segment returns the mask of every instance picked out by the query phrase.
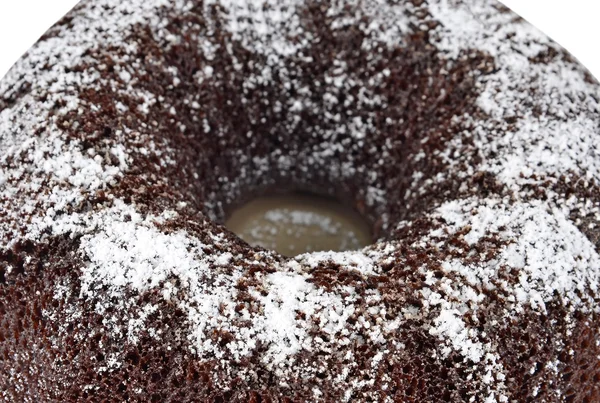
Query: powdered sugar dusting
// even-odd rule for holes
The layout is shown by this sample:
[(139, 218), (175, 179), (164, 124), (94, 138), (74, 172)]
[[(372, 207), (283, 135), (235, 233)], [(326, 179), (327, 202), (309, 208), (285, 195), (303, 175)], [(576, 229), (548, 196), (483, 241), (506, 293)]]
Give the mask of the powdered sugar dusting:
[[(263, 388), (263, 373), (283, 390), (298, 388), (299, 380), (320, 379), (344, 401), (376, 399), (399, 385), (396, 370), (416, 371), (405, 355), (419, 352), (424, 368), (458, 372), (472, 401), (503, 402), (515, 398), (509, 385), (514, 385), (505, 339), (498, 332), (505, 324), (563, 312), (564, 325), (550, 341), (549, 353), (534, 364), (556, 378), (577, 346), (565, 347), (580, 318), (596, 314), (600, 259), (592, 236), (600, 224), (600, 211), (593, 192), (600, 180), (598, 84), (541, 33), (490, 1), (432, 0), (421, 7), (384, 2), (334, 2), (321, 16), (345, 52), (358, 39), (369, 69), (356, 73), (352, 58), (343, 53), (324, 55), (322, 81), (306, 84), (294, 69), (317, 62), (305, 51), (313, 43), (301, 21), (301, 3), (210, 1), (197, 8), (193, 2), (99, 0), (84, 2), (65, 27), (56, 26), (0, 83), (0, 211), (0, 251), (3, 256), (0, 283), (26, 269), (32, 244), (59, 239), (73, 241), (79, 295), (69, 295), (71, 284), (54, 284), (54, 301), (73, 301), (72, 306), (49, 306), (41, 313), (49, 324), (67, 318), (48, 339), (56, 352), (62, 339), (76, 328), (76, 343), (85, 337), (77, 324), (86, 313), (98, 315), (107, 341), (136, 346), (146, 337), (169, 348), (173, 345), (155, 319), (177, 309), (183, 319), (175, 331), (194, 360), (214, 366), (208, 377), (215, 388), (230, 389), (229, 377)], [(198, 43), (198, 62), (208, 64), (191, 73), (199, 84), (226, 79), (210, 65), (221, 51), (230, 56), (231, 74), (239, 74), (240, 103), (246, 110), (251, 92), (268, 89), (275, 77), (283, 77), (290, 95), (272, 109), (285, 114), (276, 130), (294, 132), (316, 112), (326, 124), (313, 120), (307, 138), (324, 140), (283, 153), (284, 145), (258, 143), (261, 155), (236, 150), (244, 165), (239, 178), (227, 179), (225, 167), (211, 166), (227, 196), (234, 198), (248, 176), (316, 170), (335, 179), (364, 178), (356, 200), (363, 210), (385, 211), (373, 219), (382, 235), (381, 242), (359, 251), (308, 253), (292, 259), (247, 247), (193, 209), (210, 208), (226, 203), (199, 192), (184, 200), (177, 190), (135, 166), (142, 155), (161, 173), (178, 167), (180, 157), (161, 135), (173, 128), (181, 142), (190, 135), (184, 122), (201, 122), (201, 138), (224, 147), (239, 134), (213, 124), (201, 98), (190, 99), (179, 109), (142, 82), (160, 73), (172, 92), (184, 84), (185, 68), (175, 68), (162, 53), (143, 55), (136, 40), (122, 42), (140, 25), (151, 42), (171, 50), (181, 44), (183, 35), (169, 31), (172, 18), (201, 9), (207, 14)], [(494, 67), (470, 78), (477, 92), (475, 106), (463, 115), (452, 116), (439, 131), (452, 132), (450, 139), (419, 138), (419, 151), (405, 156), (402, 143), (419, 134), (406, 125), (407, 137), (369, 142), (401, 116), (382, 119), (381, 112), (391, 110), (394, 97), (383, 90), (398, 77), (376, 55), (399, 48), (426, 32), (446, 67), (478, 50), (493, 60)], [(75, 117), (105, 115), (107, 111), (80, 95), (101, 88), (133, 102), (110, 100), (111, 119), (122, 121), (122, 130), (91, 134)], [(125, 369), (126, 356), (115, 352), (96, 368), (99, 375)], [(117, 47), (111, 68), (89, 56), (95, 49)], [(404, 203), (406, 221), (393, 224), (383, 205)], [(246, 74), (241, 54), (262, 59), (266, 68)], [(416, 166), (406, 185), (394, 180), (405, 159)], [(324, 224), (317, 217), (285, 213), (270, 218)], [(151, 113), (160, 107), (168, 111), (172, 126), (160, 126)], [(443, 202), (425, 200), (428, 191), (439, 188), (446, 195)], [(23, 386), (23, 375), (11, 368), (10, 382)], [(406, 192), (393, 201), (387, 181)], [(310, 394), (321, 400), (326, 389), (315, 385)], [(157, 69), (141, 79), (143, 61)], [(217, 34), (234, 39), (217, 44), (208, 40)], [(135, 130), (127, 127), (133, 114), (142, 122)], [(269, 134), (248, 131), (238, 136), (249, 139)], [(411, 343), (416, 334), (425, 343), (417, 349)], [(451, 176), (464, 186), (447, 186)], [(248, 53), (232, 52), (233, 42)], [(197, 180), (203, 172), (184, 172)], [(152, 179), (154, 193), (144, 192)], [(54, 371), (65, 364), (56, 359)], [(260, 116), (253, 128), (267, 119)]]
[(372, 250), (366, 250), (365, 251), (329, 252), (317, 252), (301, 255), (297, 257), (297, 260), (311, 267), (316, 267), (321, 263), (333, 263), (345, 268), (358, 271), (361, 273), (368, 275), (374, 275), (378, 269), (376, 261), (382, 258), (382, 254), (380, 252)]
[[(442, 24), (437, 45), (455, 57), (462, 51), (480, 49), (493, 56), (498, 66), (497, 72), (487, 76), (482, 84), (484, 89), (478, 100), (480, 107), (503, 127), (507, 118), (516, 120), (515, 126), (502, 134), (490, 133), (484, 126), (476, 129), (477, 146), (486, 158), (479, 169), (492, 172), (509, 185), (516, 184), (523, 185), (523, 179), (541, 173), (555, 175), (566, 171), (590, 178), (600, 179), (597, 162), (600, 151), (599, 135), (600, 123), (598, 119), (597, 88), (589, 83), (585, 70), (564, 60), (558, 52), (563, 52), (556, 44), (548, 42), (545, 35), (524, 21), (515, 22), (513, 13), (498, 13), (496, 3), (492, 1), (465, 3), (441, 0), (432, 2), (430, 9), (434, 18)], [(557, 52), (557, 56), (545, 63), (537, 63), (532, 60), (545, 52)], [(525, 99), (532, 96), (534, 105), (526, 103)]]
[(507, 266), (519, 270), (519, 283), (515, 285), (504, 284), (513, 296), (512, 301), (517, 304), (530, 304), (537, 309), (544, 310), (544, 303), (553, 299), (556, 292), (566, 297), (566, 301), (580, 308), (593, 305), (589, 292), (596, 293), (600, 270), (600, 257), (592, 244), (561, 212), (542, 202), (508, 204), (500, 200), (468, 200), (460, 202), (449, 202), (440, 207), (439, 213), (448, 225), (448, 231), (454, 232), (468, 228), (463, 238), (471, 245), (478, 243), (482, 236), (498, 235), (508, 240), (516, 239), (505, 247), (498, 257), (484, 266), (474, 265), (463, 267), (457, 261), (448, 261), (443, 268), (466, 276), (471, 284), (490, 285), (493, 279), (499, 276), (498, 270)]
[[(24, 215), (34, 217), (38, 213), (62, 211), (83, 201), (86, 194), (113, 185), (127, 168), (128, 155), (122, 144), (107, 144), (103, 155), (92, 149), (88, 155), (83, 152), (81, 143), (67, 138), (65, 130), (56, 125), (61, 117), (73, 111), (81, 113), (95, 105), (81, 105), (75, 89), (93, 85), (100, 80), (100, 71), (79, 72), (70, 70), (85, 60), (84, 54), (101, 43), (106, 44), (118, 44), (131, 26), (140, 23), (147, 23), (149, 18), (157, 23), (156, 10), (170, 3), (165, 1), (123, 2), (108, 0), (102, 0), (93, 5), (83, 5), (83, 10), (75, 15), (69, 35), (53, 34), (52, 30), (47, 34), (48, 38), (34, 46), (11, 70), (0, 84), (0, 93), (5, 100), (18, 96), (17, 92), (28, 86), (28, 90), (12, 108), (0, 111), (0, 164), (10, 169), (2, 174), (0, 208), (12, 216), (11, 225), (0, 228), (0, 238), (9, 247), (20, 238), (22, 233), (32, 239), (37, 238), (43, 229), (18, 219)], [(50, 188), (51, 195), (39, 194), (42, 187)], [(116, 164), (110, 157), (115, 156)], [(54, 51), (61, 48), (60, 54)]]

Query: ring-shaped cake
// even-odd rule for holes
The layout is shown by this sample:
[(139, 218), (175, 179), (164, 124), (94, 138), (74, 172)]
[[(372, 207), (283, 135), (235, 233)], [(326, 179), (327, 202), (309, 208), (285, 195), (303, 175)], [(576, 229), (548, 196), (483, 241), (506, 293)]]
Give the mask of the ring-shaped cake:
[[(599, 83), (564, 50), (500, 4), (491, 0), (305, 0), (85, 0), (43, 36), (0, 83), (0, 398), (6, 401), (288, 402), (293, 401), (514, 402), (600, 401), (600, 322), (598, 318), (600, 129)], [(221, 226), (231, 209), (254, 196), (282, 190), (309, 190), (336, 197), (355, 208), (372, 224), (375, 243), (359, 251), (311, 253), (289, 258), (247, 244)]]

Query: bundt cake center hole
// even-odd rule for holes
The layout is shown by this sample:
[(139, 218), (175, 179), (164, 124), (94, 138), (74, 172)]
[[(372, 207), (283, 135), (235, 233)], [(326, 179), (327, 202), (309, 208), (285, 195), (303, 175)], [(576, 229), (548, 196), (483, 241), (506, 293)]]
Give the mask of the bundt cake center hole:
[(276, 194), (259, 197), (234, 210), (225, 223), (226, 227), (252, 246), (258, 246), (275, 251), (285, 256), (291, 257), (305, 253), (324, 251), (347, 251), (360, 249), (370, 244), (372, 239), (370, 226), (365, 218), (351, 208), (333, 198), (302, 192)]

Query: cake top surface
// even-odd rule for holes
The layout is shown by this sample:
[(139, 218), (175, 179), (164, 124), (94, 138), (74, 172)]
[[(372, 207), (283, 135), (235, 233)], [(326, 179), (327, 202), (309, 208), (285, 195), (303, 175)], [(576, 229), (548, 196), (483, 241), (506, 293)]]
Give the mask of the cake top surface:
[[(27, 245), (51, 244), (57, 239), (71, 239), (73, 249), (64, 259), (72, 259), (76, 276), (54, 282), (54, 298), (70, 302), (66, 308), (44, 310), (47, 321), (62, 321), (55, 340), (68, 333), (82, 340), (98, 331), (114, 345), (134, 346), (150, 340), (166, 348), (184, 348), (189, 354), (214, 366), (213, 384), (228, 388), (225, 373), (251, 383), (258, 366), (275, 375), (281, 390), (299, 388), (303, 380), (324, 376), (331, 390), (313, 386), (312, 398), (376, 398), (372, 388), (392, 388), (384, 370), (415, 349), (433, 363), (453, 361), (460, 380), (468, 379), (471, 401), (509, 401), (514, 377), (499, 337), (506, 325), (548, 317), (561, 343), (540, 360), (522, 363), (543, 374), (528, 393), (559, 397), (563, 391), (550, 385), (565, 365), (561, 355), (572, 348), (564, 341), (581, 320), (597, 314), (600, 155), (598, 84), (571, 56), (537, 30), (494, 1), (443, 0), (395, 2), (375, 0), (364, 2), (224, 1), (83, 1), (22, 58), (0, 83), (0, 250), (28, 255)], [(361, 251), (305, 254), (292, 259), (245, 245), (216, 223), (246, 189), (273, 186), (276, 176), (294, 182), (359, 184), (356, 194), (366, 214), (378, 219), (382, 239)], [(122, 351), (112, 350), (97, 372), (117, 372), (126, 365)], [(166, 310), (181, 312), (177, 338), (166, 338)], [(20, 266), (8, 262), (2, 270), (2, 283), (28, 270), (27, 256)], [(82, 316), (101, 316), (99, 330), (77, 327)], [(285, 136), (301, 132), (307, 135), (305, 144)], [(433, 344), (411, 345), (410, 337)]]

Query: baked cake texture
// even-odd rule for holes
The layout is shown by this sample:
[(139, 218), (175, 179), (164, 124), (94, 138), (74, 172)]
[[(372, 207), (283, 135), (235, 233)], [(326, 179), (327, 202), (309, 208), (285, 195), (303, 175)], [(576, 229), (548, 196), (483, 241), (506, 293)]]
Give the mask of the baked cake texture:
[[(488, 0), (251, 0), (84, 0), (41, 39), (0, 82), (0, 399), (9, 402), (143, 401), (148, 402), (393, 402), (600, 402), (599, 238), (600, 120), (598, 82), (564, 50), (496, 1)], [(233, 205), (274, 188), (315, 189), (350, 203), (372, 222), (377, 243), (356, 252), (306, 254), (290, 259), (247, 245), (220, 225)]]

